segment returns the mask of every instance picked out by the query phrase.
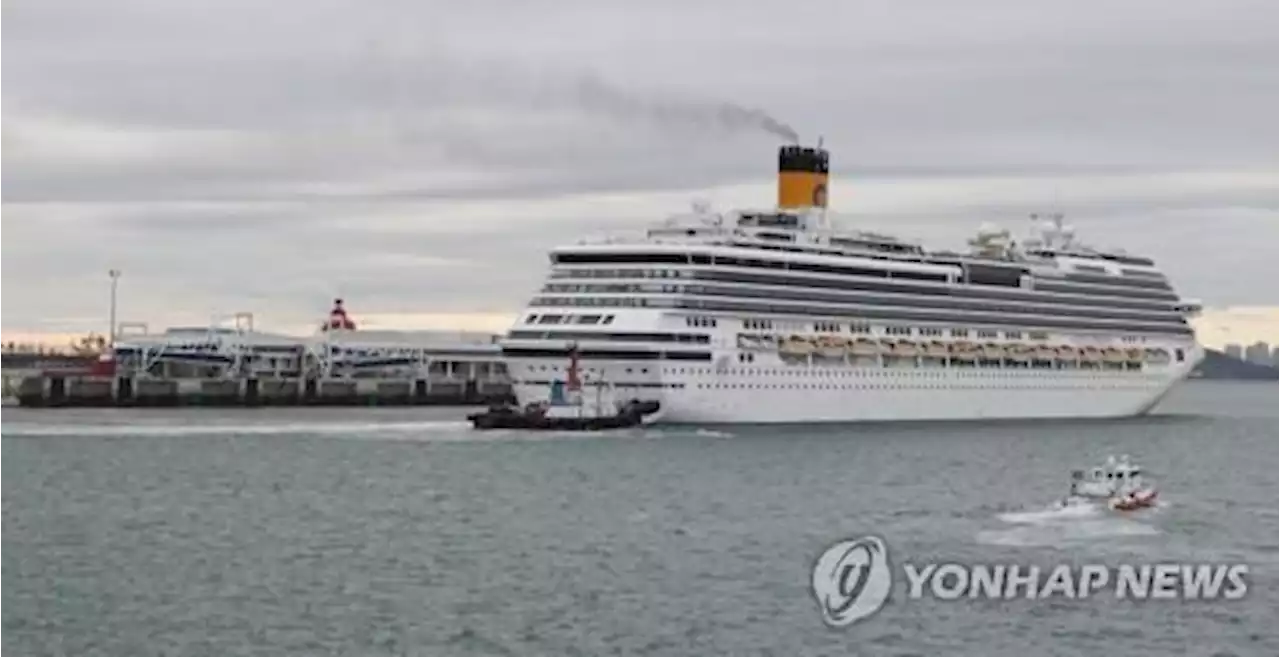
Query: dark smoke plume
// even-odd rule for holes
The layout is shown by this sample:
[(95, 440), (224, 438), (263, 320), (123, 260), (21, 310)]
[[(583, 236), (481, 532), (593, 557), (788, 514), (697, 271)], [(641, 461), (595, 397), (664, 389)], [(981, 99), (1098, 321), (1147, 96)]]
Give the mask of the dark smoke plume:
[(644, 119), (667, 125), (695, 126), (739, 132), (750, 131), (762, 131), (792, 142), (798, 141), (798, 134), (794, 129), (763, 111), (727, 102), (715, 102), (666, 98), (643, 98), (589, 76), (576, 86), (579, 99), (585, 108), (621, 118)]

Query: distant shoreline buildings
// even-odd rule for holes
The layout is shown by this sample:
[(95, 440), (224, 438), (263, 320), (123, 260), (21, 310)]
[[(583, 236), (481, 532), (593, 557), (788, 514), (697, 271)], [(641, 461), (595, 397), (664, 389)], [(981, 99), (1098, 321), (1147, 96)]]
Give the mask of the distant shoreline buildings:
[(113, 331), (115, 340), (94, 334), (70, 342), (63, 351), (9, 342), (0, 349), (0, 364), (5, 398), (14, 397), (23, 406), (361, 405), (476, 404), (510, 400), (510, 382), (495, 334), (446, 331), (394, 331), (359, 329), (338, 298), (317, 332), (307, 337), (254, 331), (252, 314), (236, 314), (233, 326), (173, 327), (161, 333)]
[(1275, 346), (1259, 341), (1247, 346), (1235, 343), (1225, 345), (1223, 353), (1231, 358), (1258, 365), (1273, 367), (1280, 367), (1280, 346)]

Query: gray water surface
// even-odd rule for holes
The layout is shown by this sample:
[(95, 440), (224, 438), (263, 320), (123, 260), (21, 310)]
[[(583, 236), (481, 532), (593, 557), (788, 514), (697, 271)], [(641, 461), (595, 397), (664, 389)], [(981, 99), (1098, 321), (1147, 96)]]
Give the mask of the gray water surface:
[[(334, 409), (227, 411), (3, 411), (3, 649), (11, 655), (943, 655), (1275, 655), (1277, 645), (1277, 386), (1196, 382), (1180, 388), (1152, 417), (1127, 421), (650, 429), (593, 435), (477, 434), (468, 429), (461, 410)], [(884, 537), (895, 560), (1017, 564), (1202, 562), (1249, 564), (1249, 594), (1235, 601), (1119, 601), (1103, 596), (1080, 600), (947, 601), (894, 598), (877, 615), (844, 630), (826, 628), (809, 587), (811, 566), (828, 544), (867, 533)], [(1165, 505), (1134, 519), (1102, 515), (1060, 522), (1008, 522), (1008, 513), (1040, 509), (1063, 494), (1070, 469), (1091, 465), (1109, 453), (1129, 453), (1157, 478)]]

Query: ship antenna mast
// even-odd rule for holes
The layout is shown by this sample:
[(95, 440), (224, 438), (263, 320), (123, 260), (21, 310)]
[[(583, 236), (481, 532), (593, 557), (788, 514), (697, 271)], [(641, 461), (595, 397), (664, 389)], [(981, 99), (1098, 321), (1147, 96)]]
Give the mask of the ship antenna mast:
[(1056, 212), (1051, 215), (1051, 220), (1053, 224), (1054, 228), (1053, 234), (1055, 242), (1055, 248), (1065, 248), (1068, 246), (1065, 242), (1064, 238), (1063, 223), (1064, 214), (1061, 212)]
[[(828, 232), (831, 231), (831, 227), (828, 217), (828, 205), (825, 201), (820, 208), (820, 220), (821, 230)], [(819, 135), (817, 139), (816, 147), (820, 152), (823, 147), (824, 140), (822, 135)]]
[[(1068, 247), (1063, 226), (1064, 212), (1055, 212), (1044, 216), (1039, 213), (1031, 213), (1029, 217), (1032, 223), (1033, 236), (1038, 229), (1040, 236), (1040, 242), (1045, 248), (1058, 249), (1063, 249)], [(1043, 219), (1047, 219), (1049, 226), (1045, 226), (1039, 222)]]

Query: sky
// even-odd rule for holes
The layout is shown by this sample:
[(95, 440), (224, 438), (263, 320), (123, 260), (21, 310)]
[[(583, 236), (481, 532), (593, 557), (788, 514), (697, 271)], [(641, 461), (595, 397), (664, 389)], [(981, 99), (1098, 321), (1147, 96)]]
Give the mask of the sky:
[(1198, 327), (1205, 343), (1276, 341), (1280, 223), (1277, 210), (1277, 4), (1272, 0), (1028, 2), (1024, 0), (771, 2), (550, 0), (540, 3), (298, 0), (7, 0), (3, 6), (2, 331), (6, 340), (107, 330), (111, 267), (119, 269), (119, 318), (158, 330), (250, 311), (259, 328), (310, 332), (337, 296), (366, 327), (503, 329), (540, 285), (552, 246), (606, 233), (637, 234), (648, 224), (704, 198), (716, 209), (770, 206), (780, 129), (764, 116), (794, 129), (807, 144), (820, 136), (832, 155), (831, 204), (845, 226), (889, 232), (932, 246), (955, 248), (984, 222), (1024, 232), (1029, 213), (1063, 211), (1085, 243), (1153, 256), (1181, 293), (1207, 305)]

